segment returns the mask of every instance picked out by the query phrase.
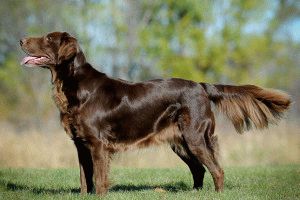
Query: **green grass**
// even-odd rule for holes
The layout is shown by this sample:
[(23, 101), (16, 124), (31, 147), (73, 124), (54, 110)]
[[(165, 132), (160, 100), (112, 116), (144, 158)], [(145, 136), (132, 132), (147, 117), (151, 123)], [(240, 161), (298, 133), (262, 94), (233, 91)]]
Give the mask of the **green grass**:
[[(206, 174), (204, 182), (205, 185), (203, 190), (199, 191), (192, 190), (192, 178), (188, 170), (183, 168), (167, 169), (112, 169), (110, 174), (111, 180), (111, 187), (108, 194), (104, 199), (144, 199), (211, 199), (244, 199), (300, 199), (300, 165), (287, 165), (283, 166), (257, 167), (233, 167), (225, 168), (225, 188), (223, 193), (215, 193), (212, 181), (210, 174)], [(80, 195), (79, 191), (79, 173), (77, 169), (0, 169), (0, 199), (100, 199), (95, 195)], [(156, 190), (158, 188), (165, 190), (160, 192)]]

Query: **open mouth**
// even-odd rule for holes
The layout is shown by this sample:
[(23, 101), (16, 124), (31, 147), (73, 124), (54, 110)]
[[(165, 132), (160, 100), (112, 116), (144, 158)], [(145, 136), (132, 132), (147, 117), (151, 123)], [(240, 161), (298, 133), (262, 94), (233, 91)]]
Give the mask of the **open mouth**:
[(43, 56), (37, 57), (39, 56), (27, 56), (21, 61), (21, 65), (45, 65), (49, 62), (49, 58)]

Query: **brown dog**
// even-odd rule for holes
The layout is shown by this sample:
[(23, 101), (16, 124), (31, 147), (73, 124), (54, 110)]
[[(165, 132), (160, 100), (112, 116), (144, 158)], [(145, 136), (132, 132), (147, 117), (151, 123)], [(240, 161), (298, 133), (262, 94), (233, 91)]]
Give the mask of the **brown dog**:
[(190, 168), (194, 181), (194, 188), (202, 188), (204, 175), (206, 166), (213, 178), (216, 191), (223, 190), (224, 174), (218, 162), (218, 148), (217, 137), (214, 133), (215, 122), (210, 103), (213, 102), (219, 110), (229, 117), (238, 133), (253, 127), (261, 129), (281, 118), (283, 112), (287, 110), (290, 104), (289, 96), (282, 92), (264, 89), (251, 85), (238, 86), (220, 85), (214, 85), (173, 78), (164, 80), (160, 79), (136, 83), (111, 78), (93, 68), (86, 60), (75, 38), (64, 32), (54, 32), (42, 37), (32, 38), (24, 38), (20, 42), (22, 48), (28, 56), (23, 59), (22, 64), (33, 67), (39, 66), (50, 69), (52, 76), (54, 99), (61, 113), (61, 122), (67, 133), (73, 139), (78, 152), (80, 168), (81, 193), (91, 192), (95, 183), (96, 194), (105, 194), (108, 189), (108, 176), (110, 157), (112, 153), (134, 147), (143, 147), (168, 141), (174, 151)]

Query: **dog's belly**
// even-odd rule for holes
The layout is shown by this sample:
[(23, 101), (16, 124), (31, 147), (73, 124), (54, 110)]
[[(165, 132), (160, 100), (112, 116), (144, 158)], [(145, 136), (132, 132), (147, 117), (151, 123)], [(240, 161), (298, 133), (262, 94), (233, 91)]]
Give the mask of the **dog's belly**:
[(181, 138), (181, 133), (179, 130), (177, 121), (178, 111), (182, 106), (178, 103), (174, 103), (176, 104), (171, 104), (164, 108), (163, 111), (151, 113), (149, 115), (145, 114), (142, 118), (140, 117), (136, 117), (137, 114), (127, 114), (123, 117), (110, 123), (106, 127), (112, 128), (106, 133), (109, 133), (106, 138), (108, 139), (108, 145), (112, 148), (119, 149), (136, 148), (146, 147), (153, 144), (158, 144), (166, 142), (173, 143), (177, 141)]
[(150, 133), (145, 137), (134, 140), (128, 141), (107, 141), (106, 145), (107, 145), (108, 149), (115, 152), (128, 150), (132, 149), (141, 148), (147, 147), (153, 145), (159, 145), (165, 143), (180, 143), (182, 139), (182, 135), (176, 123), (172, 123), (174, 124), (171, 124), (167, 127), (159, 131)]

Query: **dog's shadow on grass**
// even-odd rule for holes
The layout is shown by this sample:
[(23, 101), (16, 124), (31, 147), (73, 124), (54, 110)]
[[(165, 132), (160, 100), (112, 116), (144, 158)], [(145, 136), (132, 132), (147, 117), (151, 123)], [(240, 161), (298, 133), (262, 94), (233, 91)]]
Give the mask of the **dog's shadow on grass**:
[(23, 185), (10, 182), (8, 183), (6, 183), (6, 188), (11, 191), (28, 191), (37, 194), (56, 194), (73, 193), (80, 193), (80, 189), (78, 188), (60, 188), (54, 189), (39, 187)]
[(173, 184), (167, 184), (149, 185), (143, 184), (139, 185), (135, 185), (131, 184), (127, 185), (121, 184), (112, 186), (112, 187), (108, 190), (113, 192), (128, 191), (138, 191), (147, 190), (162, 191), (175, 192), (192, 190), (192, 188), (185, 183), (183, 182), (177, 182)]
[[(161, 192), (162, 191), (174, 192), (187, 191), (192, 190), (192, 188), (185, 183), (183, 182), (175, 182), (177, 183), (169, 184), (148, 185), (144, 184), (137, 185), (129, 184), (121, 184), (113, 185), (109, 190), (109, 192), (121, 192), (132, 191), (130, 192), (137, 191), (142, 191), (144, 190)], [(53, 189), (41, 187), (29, 186), (15, 183), (11, 182), (5, 183), (7, 190), (14, 191), (28, 191), (37, 194), (66, 194), (70, 193), (79, 194), (81, 189), (77, 188), (61, 188)]]

